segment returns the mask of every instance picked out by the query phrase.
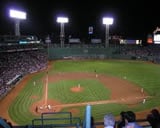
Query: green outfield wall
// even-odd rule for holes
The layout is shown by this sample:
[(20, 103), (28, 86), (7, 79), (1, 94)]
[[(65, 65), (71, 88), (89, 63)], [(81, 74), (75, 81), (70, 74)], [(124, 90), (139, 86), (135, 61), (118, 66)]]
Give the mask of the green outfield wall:
[(57, 59), (69, 59), (73, 58), (72, 59), (76, 58), (83, 59), (107, 59), (112, 58), (119, 59), (117, 58), (124, 59), (130, 59), (131, 57), (132, 56), (123, 55), (123, 56), (119, 54), (117, 54), (115, 53), (119, 50), (116, 48), (48, 48), (48, 56), (50, 60)]

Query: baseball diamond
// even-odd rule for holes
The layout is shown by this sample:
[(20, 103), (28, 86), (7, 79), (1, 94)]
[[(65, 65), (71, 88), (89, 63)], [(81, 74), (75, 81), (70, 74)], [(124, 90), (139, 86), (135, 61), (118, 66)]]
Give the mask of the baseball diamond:
[[(153, 103), (157, 96), (152, 92), (148, 92), (147, 86), (143, 85), (148, 83), (141, 80), (143, 77), (141, 73), (146, 73), (144, 69), (140, 71), (142, 72), (137, 76), (136, 72), (133, 72), (132, 68), (137, 68), (137, 65), (140, 65), (139, 70), (143, 66), (156, 68), (158, 66), (151, 63), (142, 62), (142, 61), (137, 62), (117, 60), (75, 60), (57, 60), (49, 63), (48, 68), (38, 72), (28, 75), (21, 80), (9, 94), (0, 101), (0, 112), (3, 117), (11, 121), (15, 125), (19, 124), (23, 124), (30, 123), (32, 119), (39, 117), (41, 113), (46, 112), (56, 112), (67, 111), (72, 112), (73, 115), (83, 118), (84, 107), (88, 104), (93, 105), (93, 114), (96, 118), (97, 121), (102, 119), (105, 113), (109, 111), (113, 112), (118, 118), (118, 114), (123, 110), (129, 110), (131, 109), (135, 111), (139, 119), (145, 118), (146, 114), (150, 111), (150, 106), (155, 107), (159, 104), (149, 104)], [(21, 114), (22, 119), (14, 118)], [(125, 68), (130, 72), (126, 73)], [(120, 67), (124, 69), (122, 71)], [(152, 79), (154, 77), (150, 76)]]

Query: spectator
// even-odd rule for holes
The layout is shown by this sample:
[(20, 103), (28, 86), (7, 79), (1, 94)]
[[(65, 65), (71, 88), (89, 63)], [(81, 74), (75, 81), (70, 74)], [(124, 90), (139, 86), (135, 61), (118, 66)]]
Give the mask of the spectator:
[(114, 114), (109, 113), (105, 115), (104, 118), (104, 128), (114, 128), (115, 124), (115, 119), (113, 115)]
[(152, 109), (150, 114), (147, 115), (147, 120), (150, 124), (152, 127), (153, 128), (160, 128), (160, 115), (158, 110), (156, 109)]
[(151, 112), (155, 117), (158, 122), (160, 119), (160, 114), (158, 110), (156, 109), (152, 109)]
[(120, 114), (120, 119), (117, 124), (117, 128), (124, 128), (125, 126), (125, 112), (123, 110)]
[(136, 117), (135, 113), (131, 111), (127, 111), (125, 114), (125, 128), (143, 128), (143, 127), (137, 124), (136, 121)]

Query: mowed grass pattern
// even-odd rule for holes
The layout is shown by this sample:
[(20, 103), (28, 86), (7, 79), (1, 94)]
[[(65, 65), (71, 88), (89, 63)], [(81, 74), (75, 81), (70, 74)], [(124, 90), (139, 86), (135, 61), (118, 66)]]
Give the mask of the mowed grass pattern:
[[(13, 121), (17, 123), (22, 125), (27, 124), (31, 124), (31, 120), (34, 118), (36, 118), (36, 116), (35, 116), (31, 113), (29, 109), (32, 103), (37, 101), (41, 99), (42, 97), (43, 84), (41, 80), (38, 80), (37, 82), (37, 79), (41, 79), (42, 75), (41, 73), (40, 75), (38, 75), (34, 76), (31, 80), (27, 82), (27, 84), (24, 88), (19, 94), (14, 101), (14, 103), (13, 101), (10, 107), (9, 105), (9, 114)], [(34, 80), (35, 82), (36, 80), (36, 86), (33, 85)], [(35, 96), (38, 98), (33, 98), (31, 97)]]
[[(60, 60), (54, 62), (50, 69), (49, 74), (50, 75), (60, 72), (92, 72), (92, 73), (96, 70), (97, 73), (118, 77), (123, 79), (125, 75), (127, 81), (128, 80), (136, 85), (144, 88), (152, 98), (146, 101), (146, 105), (140, 104), (131, 108), (126, 105), (114, 104), (98, 105), (92, 106), (92, 113), (97, 120), (102, 120), (105, 113), (112, 112), (116, 115), (119, 115), (120, 112), (126, 110), (140, 111), (146, 109), (152, 108), (160, 105), (160, 92), (159, 94), (160, 86), (159, 87), (160, 79), (160, 65), (138, 61), (106, 60), (98, 61), (100, 60), (71, 61), (73, 60)], [(83, 102), (88, 101), (101, 100), (109, 98), (109, 90), (102, 85), (99, 81), (89, 79), (87, 80), (65, 80), (54, 83), (49, 83), (49, 91), (48, 98), (53, 99), (59, 100), (63, 103), (70, 103)], [(29, 81), (25, 87), (19, 94), (14, 101), (9, 107), (9, 114), (13, 121), (14, 121), (18, 124), (30, 124), (32, 119), (37, 117), (32, 115), (32, 114), (29, 110), (29, 106), (34, 102), (40, 100), (42, 96), (42, 92), (43, 84), (41, 80), (47, 73), (40, 73), (35, 76)], [(82, 87), (84, 86), (86, 92), (81, 93), (77, 94), (70, 94), (70, 87), (78, 85), (80, 82)], [(85, 107), (76, 107), (80, 108), (80, 112), (77, 116), (83, 117)], [(38, 86), (34, 87), (33, 85), (33, 81), (38, 81)], [(39, 97), (37, 99), (33, 99), (30, 97), (35, 95)], [(63, 111), (69, 110), (71, 108), (65, 108)]]
[[(49, 93), (49, 99), (55, 99), (63, 103), (72, 103), (87, 102), (92, 101), (107, 100), (109, 98), (110, 94), (109, 90), (99, 81), (94, 79), (89, 79), (85, 80), (63, 80), (56, 83), (50, 83), (48, 87)], [(78, 86), (80, 83), (80, 88), (84, 89), (83, 90), (82, 92), (77, 92), (75, 93), (71, 91), (71, 88), (75, 87), (79, 87)], [(60, 93), (54, 93), (58, 91)]]

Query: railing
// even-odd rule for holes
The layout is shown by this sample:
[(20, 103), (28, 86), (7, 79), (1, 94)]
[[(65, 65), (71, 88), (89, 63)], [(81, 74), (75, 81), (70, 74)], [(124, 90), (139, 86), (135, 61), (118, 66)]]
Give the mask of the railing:
[(68, 127), (79, 128), (82, 123), (81, 122), (80, 118), (76, 117), (72, 117), (72, 113), (70, 112), (52, 112), (48, 113), (43, 113), (41, 114), (41, 118), (35, 119), (32, 120), (32, 126), (29, 127), (32, 128), (45, 128), (60, 127)]

